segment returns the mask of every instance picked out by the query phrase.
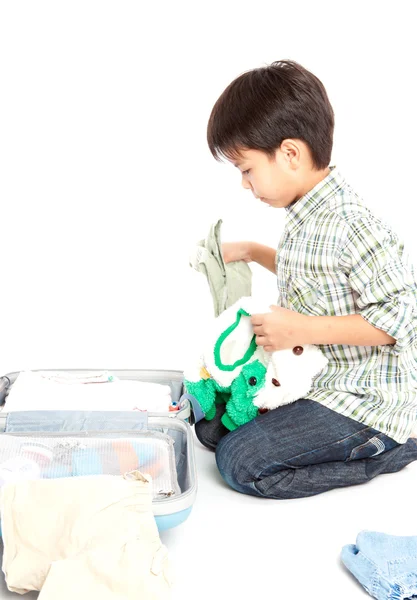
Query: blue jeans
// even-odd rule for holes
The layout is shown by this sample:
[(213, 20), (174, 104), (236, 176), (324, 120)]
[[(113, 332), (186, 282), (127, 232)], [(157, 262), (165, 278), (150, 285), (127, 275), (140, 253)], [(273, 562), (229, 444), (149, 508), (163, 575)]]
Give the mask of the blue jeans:
[(220, 419), (224, 411), (224, 405), (218, 406), (215, 418), (211, 421), (201, 421), (196, 424), (196, 435), (202, 443), (216, 452), (217, 466), (225, 482), (238, 492), (266, 498), (285, 499), (312, 496), (335, 488), (364, 483), (379, 474), (396, 472), (417, 458), (417, 440), (410, 438), (406, 444), (400, 444), (377, 430), (339, 414), (314, 401), (300, 400), (294, 403), (271, 410), (232, 432), (228, 432), (221, 424)]
[(396, 600), (417, 598), (417, 536), (396, 536), (378, 532), (363, 531), (357, 536), (356, 545), (347, 545), (342, 548), (342, 560), (346, 566), (364, 587), (370, 595), (380, 600)]

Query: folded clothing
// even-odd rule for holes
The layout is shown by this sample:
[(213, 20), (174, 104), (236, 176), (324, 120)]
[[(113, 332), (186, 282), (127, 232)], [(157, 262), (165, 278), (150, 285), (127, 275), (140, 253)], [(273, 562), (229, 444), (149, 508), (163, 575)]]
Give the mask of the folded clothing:
[(42, 590), (38, 600), (74, 600), (89, 600), (96, 597), (102, 600), (132, 600), (138, 598), (145, 600), (164, 600), (170, 597), (172, 578), (166, 549), (161, 542), (152, 511), (151, 480), (137, 470), (122, 477), (105, 476), (54, 480), (25, 481), (18, 484), (9, 484), (2, 489), (0, 501), (4, 550), (2, 567), (9, 590), (22, 594), (32, 590)]
[(190, 265), (196, 270), (204, 274), (207, 278), (211, 293), (213, 302), (214, 313), (216, 317), (242, 297), (251, 295), (252, 279), (252, 272), (248, 264), (244, 261), (238, 261), (225, 264), (222, 252), (221, 235), (221, 230), (222, 220), (218, 220), (217, 222), (211, 225), (210, 230), (205, 240), (201, 240), (193, 250), (190, 257)]
[(343, 547), (341, 557), (344, 564), (358, 580), (369, 594), (378, 600), (404, 600), (417, 597), (417, 536), (398, 536), (372, 531), (362, 531), (357, 536), (356, 545), (352, 544)]
[(52, 375), (46, 372), (22, 371), (17, 377), (6, 398), (5, 411), (10, 412), (36, 410), (54, 410), (127, 411), (134, 410), (156, 412), (168, 412), (172, 406), (171, 389), (168, 385), (147, 382), (128, 380), (121, 380), (106, 372), (100, 375), (84, 376), (58, 374)]
[(173, 438), (161, 432), (141, 432), (111, 435), (106, 432), (97, 432), (86, 435), (65, 434), (52, 436), (45, 435), (39, 436), (4, 434), (0, 435), (0, 484), (38, 478), (49, 479), (68, 477), (83, 477), (95, 475), (122, 475), (129, 471), (140, 470), (153, 478), (153, 492), (155, 497), (172, 496), (181, 492), (178, 482)]
[(30, 458), (21, 457), (17, 456), (9, 459), (0, 464), (0, 488), (7, 483), (12, 483), (24, 480), (36, 479), (40, 478), (40, 466), (36, 461)]
[(79, 373), (67, 371), (36, 371), (35, 374), (45, 379), (59, 383), (70, 384), (78, 384), (101, 383), (109, 382), (119, 379), (107, 371), (96, 371)]

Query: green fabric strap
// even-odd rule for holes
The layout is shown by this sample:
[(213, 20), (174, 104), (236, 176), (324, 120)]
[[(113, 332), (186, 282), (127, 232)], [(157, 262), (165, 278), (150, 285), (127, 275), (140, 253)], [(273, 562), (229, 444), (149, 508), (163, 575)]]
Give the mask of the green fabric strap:
[(220, 355), (220, 349), (223, 342), (239, 325), (242, 315), (249, 317), (251, 315), (243, 309), (238, 310), (235, 323), (225, 330), (218, 339), (214, 348), (214, 354), (215, 364), (220, 370), (227, 371), (233, 371), (237, 367), (244, 364), (249, 360), (256, 350), (257, 346), (255, 338), (257, 336), (253, 335), (250, 345), (243, 357), (231, 365), (226, 365), (222, 363)]

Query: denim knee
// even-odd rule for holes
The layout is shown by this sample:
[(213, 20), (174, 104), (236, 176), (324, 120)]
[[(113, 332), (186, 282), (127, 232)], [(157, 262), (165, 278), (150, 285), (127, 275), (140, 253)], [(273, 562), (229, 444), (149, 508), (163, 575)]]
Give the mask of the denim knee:
[(240, 429), (230, 433), (222, 439), (217, 446), (215, 456), (218, 469), (225, 482), (232, 488), (238, 492), (258, 496), (262, 495), (255, 486), (253, 473), (251, 473), (251, 468), (254, 464), (254, 457), (252, 452), (251, 460), (248, 460), (247, 452), (248, 448), (242, 435), (240, 435)]

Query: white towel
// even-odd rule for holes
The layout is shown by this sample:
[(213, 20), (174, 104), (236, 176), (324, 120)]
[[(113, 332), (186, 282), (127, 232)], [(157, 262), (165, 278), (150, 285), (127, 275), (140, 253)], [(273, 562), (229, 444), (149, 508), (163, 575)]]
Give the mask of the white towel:
[(153, 412), (168, 412), (171, 404), (171, 388), (167, 385), (129, 380), (120, 380), (116, 378), (110, 381), (103, 377), (104, 381), (92, 383), (80, 383), (73, 378), (69, 381), (65, 381), (65, 377), (51, 378), (42, 373), (23, 371), (17, 377), (6, 399), (5, 411), (10, 412), (37, 410), (75, 410), (104, 411), (124, 411), (137, 410)]

